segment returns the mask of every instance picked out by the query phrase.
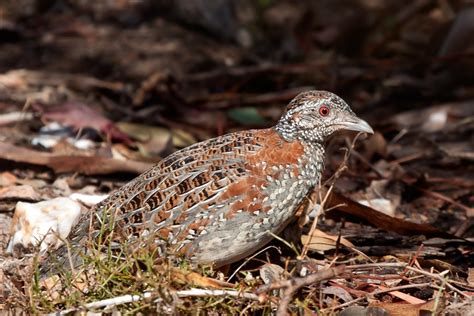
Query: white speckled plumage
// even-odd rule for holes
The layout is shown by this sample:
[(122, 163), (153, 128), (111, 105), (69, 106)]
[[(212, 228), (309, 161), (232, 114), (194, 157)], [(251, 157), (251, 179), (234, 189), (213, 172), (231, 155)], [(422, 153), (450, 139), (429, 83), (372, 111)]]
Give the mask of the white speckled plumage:
[(291, 101), (286, 112), (274, 128), (237, 132), (201, 142), (176, 152), (118, 190), (88, 213), (84, 214), (79, 225), (72, 232), (70, 240), (74, 253), (78, 254), (85, 251), (91, 246), (87, 241), (96, 239), (103, 224), (112, 227), (107, 237), (106, 243), (119, 244), (126, 241), (145, 246), (151, 243), (168, 255), (183, 255), (200, 264), (212, 264), (219, 266), (239, 260), (265, 244), (286, 226), (304, 197), (318, 182), (324, 166), (324, 141), (335, 131), (343, 128), (371, 132), (369, 125), (358, 118), (342, 99), (331, 93), (323, 91), (310, 91), (301, 94)]

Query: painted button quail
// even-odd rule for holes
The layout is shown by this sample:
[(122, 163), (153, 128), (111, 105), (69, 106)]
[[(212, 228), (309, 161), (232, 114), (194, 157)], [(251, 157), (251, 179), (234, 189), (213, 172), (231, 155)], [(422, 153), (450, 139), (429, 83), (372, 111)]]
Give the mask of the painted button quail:
[(322, 91), (308, 91), (300, 94), (290, 102), (285, 113), (273, 128), (232, 133), (195, 144), (174, 153), (112, 194), (83, 217), (71, 233), (69, 242), (73, 251), (89, 247), (86, 240), (96, 240), (101, 226), (112, 227), (108, 241), (115, 245), (125, 242), (146, 240), (168, 254), (184, 255), (196, 263), (220, 266), (234, 262), (254, 252), (272, 239), (272, 234), (278, 234), (288, 224), (305, 195), (318, 183), (324, 164), (324, 142), (333, 132), (343, 129), (372, 133), (372, 128), (364, 121), (358, 118), (344, 101), (333, 93)]

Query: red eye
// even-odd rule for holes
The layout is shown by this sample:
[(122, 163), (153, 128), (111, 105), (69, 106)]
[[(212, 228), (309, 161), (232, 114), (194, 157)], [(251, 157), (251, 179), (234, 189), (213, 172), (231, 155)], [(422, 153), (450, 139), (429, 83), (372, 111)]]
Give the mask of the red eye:
[(330, 109), (326, 106), (324, 105), (319, 108), (319, 114), (324, 117), (328, 115), (329, 115), (330, 111)]

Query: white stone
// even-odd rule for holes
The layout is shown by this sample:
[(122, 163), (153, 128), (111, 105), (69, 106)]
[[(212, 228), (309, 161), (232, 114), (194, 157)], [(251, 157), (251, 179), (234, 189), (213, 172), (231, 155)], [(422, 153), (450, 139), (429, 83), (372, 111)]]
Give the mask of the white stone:
[(7, 253), (12, 253), (15, 246), (20, 245), (26, 248), (32, 245), (40, 247), (40, 251), (43, 252), (52, 247), (54, 249), (63, 244), (62, 240), (68, 236), (72, 227), (76, 224), (81, 212), (81, 205), (77, 202), (69, 198), (63, 197), (59, 197), (51, 200), (34, 203), (18, 202), (15, 209), (12, 224), (12, 235), (7, 248)]

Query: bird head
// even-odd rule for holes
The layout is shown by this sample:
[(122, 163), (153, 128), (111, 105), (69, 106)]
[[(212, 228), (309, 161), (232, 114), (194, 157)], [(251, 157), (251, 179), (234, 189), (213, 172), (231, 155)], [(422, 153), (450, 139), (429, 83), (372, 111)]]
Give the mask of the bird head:
[(288, 141), (299, 140), (306, 142), (323, 142), (333, 133), (340, 130), (349, 130), (373, 134), (373, 130), (367, 122), (357, 117), (352, 110), (343, 99), (330, 92), (324, 91), (308, 91), (298, 94), (288, 105), (286, 111), (277, 124), (276, 129), (283, 138)]

